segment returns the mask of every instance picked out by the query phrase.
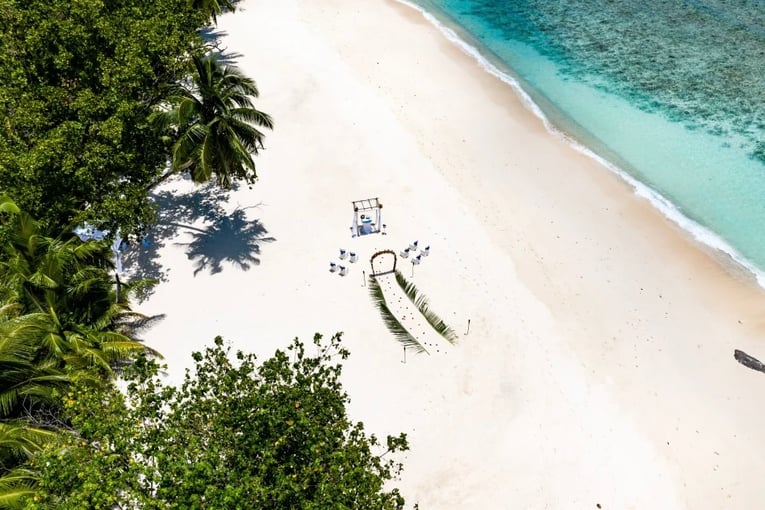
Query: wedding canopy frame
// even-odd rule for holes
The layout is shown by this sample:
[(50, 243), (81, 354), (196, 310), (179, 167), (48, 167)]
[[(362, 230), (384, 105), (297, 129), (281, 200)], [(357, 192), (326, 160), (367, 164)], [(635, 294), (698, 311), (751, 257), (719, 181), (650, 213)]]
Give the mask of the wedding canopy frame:
[(382, 205), (377, 197), (375, 197), (352, 202), (353, 208), (353, 223), (351, 229), (354, 236), (375, 233), (380, 233), (382, 228), (381, 215)]

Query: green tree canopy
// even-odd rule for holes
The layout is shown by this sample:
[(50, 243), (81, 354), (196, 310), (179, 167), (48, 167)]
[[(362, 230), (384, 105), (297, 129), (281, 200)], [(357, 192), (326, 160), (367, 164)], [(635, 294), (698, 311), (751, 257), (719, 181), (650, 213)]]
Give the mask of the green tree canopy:
[(33, 460), (30, 468), (40, 476), (37, 494), (27, 500), (27, 509), (135, 508), (296, 509), (401, 509), (405, 503), (398, 490), (387, 486), (400, 473), (401, 465), (387, 456), (408, 448), (405, 435), (389, 436), (385, 442), (365, 433), (361, 423), (352, 423), (346, 413), (348, 398), (340, 383), (341, 359), (348, 358), (338, 333), (328, 343), (315, 336), (316, 357), (307, 356), (304, 345), (296, 339), (287, 351), (277, 351), (273, 357), (259, 364), (254, 356), (237, 352), (234, 359), (220, 337), (204, 353), (194, 353), (195, 367), (179, 389), (161, 384), (155, 363), (141, 360), (130, 370), (127, 397), (109, 385), (98, 391), (73, 389), (66, 399), (73, 431)]
[(3, 84), (0, 88), (0, 191), (10, 195), (22, 208), (40, 220), (46, 231), (62, 230), (73, 222), (87, 219), (107, 223), (106, 228), (122, 227), (124, 232), (138, 231), (153, 220), (154, 214), (145, 188), (161, 174), (168, 156), (157, 130), (146, 120), (156, 106), (165, 100), (167, 84), (177, 83), (189, 74), (187, 54), (204, 43), (196, 30), (207, 22), (207, 16), (185, 0), (0, 0), (0, 74)]

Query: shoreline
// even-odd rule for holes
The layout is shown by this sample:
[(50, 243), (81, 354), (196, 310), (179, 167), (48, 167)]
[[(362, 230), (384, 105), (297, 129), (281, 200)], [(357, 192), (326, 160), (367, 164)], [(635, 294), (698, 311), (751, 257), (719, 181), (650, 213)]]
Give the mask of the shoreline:
[[(174, 379), (190, 364), (190, 354), (219, 334), (235, 346), (264, 356), (293, 339), (341, 330), (352, 355), (344, 367), (343, 382), (352, 399), (349, 413), (376, 434), (407, 432), (411, 446), (400, 487), (408, 502), (427, 508), (496, 508), (498, 500), (520, 508), (695, 508), (752, 508), (759, 500), (758, 482), (765, 470), (765, 461), (749, 452), (765, 449), (765, 414), (752, 404), (761, 378), (732, 359), (734, 347), (763, 358), (765, 296), (759, 287), (734, 276), (712, 255), (638, 195), (623, 180), (548, 132), (512, 89), (485, 71), (410, 7), (388, 0), (360, 7), (351, 0), (327, 0), (319, 4), (295, 0), (248, 0), (236, 14), (220, 17), (220, 29), (228, 34), (224, 45), (243, 54), (238, 65), (258, 82), (261, 95), (257, 105), (277, 120), (258, 161), (259, 183), (230, 193), (224, 205), (228, 212), (238, 207), (263, 226), (274, 241), (258, 242), (258, 263), (244, 270), (215, 251), (205, 256), (223, 258), (223, 271), (196, 273), (186, 245), (198, 234), (183, 229), (161, 243), (156, 255), (169, 275), (141, 310), (168, 314), (151, 332), (150, 345), (164, 353)], [(400, 249), (416, 238), (434, 248), (411, 280), (428, 296), (432, 309), (460, 334), (460, 342), (443, 356), (402, 356), (402, 350), (382, 322), (361, 280), (368, 256), (380, 248)], [(380, 196), (389, 235), (350, 239), (351, 200)], [(338, 247), (358, 250), (361, 261), (343, 278), (326, 270)], [(173, 182), (181, 194), (193, 189), (184, 182)], [(194, 226), (205, 228), (211, 223), (201, 218)]]
[(474, 60), (485, 71), (505, 83), (517, 93), (523, 103), (543, 124), (549, 132), (618, 176), (633, 188), (635, 195), (643, 198), (697, 242), (702, 245), (701, 250), (707, 250), (734, 275), (740, 275), (744, 270), (761, 289), (765, 290), (765, 272), (744, 256), (731, 244), (714, 231), (683, 214), (671, 200), (633, 176), (619, 164), (600, 154), (586, 143), (555, 124), (545, 112), (543, 107), (538, 104), (510, 72), (500, 69), (501, 63), (486, 57), (477, 46), (479, 43), (467, 34), (457, 33), (454, 26), (443, 20), (425, 8), (407, 0), (392, 0), (419, 13), (461, 51)]

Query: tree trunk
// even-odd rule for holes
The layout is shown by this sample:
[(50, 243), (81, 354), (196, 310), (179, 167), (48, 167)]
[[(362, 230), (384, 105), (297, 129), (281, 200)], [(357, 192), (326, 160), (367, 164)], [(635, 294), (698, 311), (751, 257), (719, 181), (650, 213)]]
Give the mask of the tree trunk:
[(738, 362), (747, 367), (757, 371), (765, 373), (765, 365), (761, 362), (755, 358), (739, 350), (734, 350), (734, 357)]

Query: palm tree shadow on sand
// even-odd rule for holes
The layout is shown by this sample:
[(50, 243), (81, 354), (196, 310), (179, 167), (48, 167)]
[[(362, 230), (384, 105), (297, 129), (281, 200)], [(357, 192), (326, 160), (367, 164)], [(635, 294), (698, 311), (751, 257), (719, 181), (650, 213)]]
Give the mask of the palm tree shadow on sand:
[(191, 231), (193, 239), (190, 243), (175, 243), (188, 247), (187, 254), (188, 258), (195, 261), (194, 275), (208, 269), (211, 274), (221, 273), (225, 264), (231, 265), (245, 271), (250, 269), (253, 265), (260, 265), (261, 244), (269, 242), (274, 242), (275, 238), (267, 236), (268, 232), (259, 220), (247, 220), (244, 209), (238, 208), (230, 215), (219, 217), (205, 228), (185, 227)]
[[(157, 206), (158, 220), (143, 242), (132, 243), (124, 255), (124, 264), (132, 278), (150, 279), (158, 283), (167, 281), (170, 268), (163, 265), (159, 252), (182, 231), (192, 230), (194, 238), (189, 245), (189, 258), (198, 258), (197, 265), (201, 264), (201, 269), (195, 271), (195, 275), (206, 266), (221, 272), (224, 261), (231, 260), (243, 270), (259, 263), (260, 243), (273, 241), (259, 221), (245, 220), (244, 208), (239, 208), (229, 215), (222, 206), (230, 199), (230, 192), (211, 183), (197, 187), (192, 193), (180, 193), (174, 190), (165, 190), (154, 192), (153, 197)], [(136, 297), (140, 302), (152, 295), (152, 289), (148, 289)], [(206, 225), (202, 227), (191, 227), (201, 222)], [(211, 245), (217, 238), (218, 246)], [(242, 261), (247, 268), (236, 262)], [(236, 183), (231, 190), (238, 189)]]
[[(132, 278), (150, 279), (160, 283), (166, 281), (170, 268), (163, 266), (160, 257), (160, 250), (165, 247), (168, 241), (176, 237), (184, 226), (200, 221), (213, 222), (226, 214), (221, 205), (229, 199), (229, 192), (213, 185), (205, 185), (197, 188), (192, 193), (180, 193), (174, 190), (154, 191), (152, 197), (157, 209), (157, 222), (142, 242), (132, 242), (123, 257), (123, 262)], [(148, 297), (149, 293), (141, 297)]]

